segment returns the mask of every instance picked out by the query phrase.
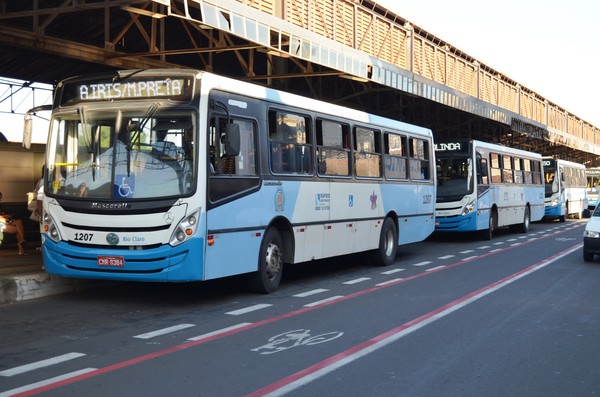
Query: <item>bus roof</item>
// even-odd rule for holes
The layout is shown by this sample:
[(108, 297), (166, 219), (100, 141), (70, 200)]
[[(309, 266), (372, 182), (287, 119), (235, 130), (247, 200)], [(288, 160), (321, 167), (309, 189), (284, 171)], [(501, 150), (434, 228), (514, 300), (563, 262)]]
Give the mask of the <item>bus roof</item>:
[(433, 136), (431, 129), (376, 115), (350, 108), (290, 93), (225, 77), (202, 71), (198, 73), (200, 79), (212, 82), (207, 89), (217, 88), (251, 97), (270, 101), (274, 103), (283, 104), (300, 108), (310, 111), (317, 111), (334, 116), (347, 118), (356, 122), (368, 123), (383, 128), (387, 128), (404, 131), (410, 133), (429, 137)]

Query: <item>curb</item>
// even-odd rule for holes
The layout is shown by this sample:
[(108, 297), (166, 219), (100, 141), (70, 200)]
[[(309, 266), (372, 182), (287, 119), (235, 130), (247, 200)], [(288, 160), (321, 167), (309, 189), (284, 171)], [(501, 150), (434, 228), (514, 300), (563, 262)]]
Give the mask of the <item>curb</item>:
[(14, 276), (6, 276), (0, 279), (0, 304), (4, 304), (17, 302), (49, 296), (78, 291), (90, 287), (91, 281), (82, 279), (75, 279), (52, 276), (46, 273), (40, 272), (33, 272)]

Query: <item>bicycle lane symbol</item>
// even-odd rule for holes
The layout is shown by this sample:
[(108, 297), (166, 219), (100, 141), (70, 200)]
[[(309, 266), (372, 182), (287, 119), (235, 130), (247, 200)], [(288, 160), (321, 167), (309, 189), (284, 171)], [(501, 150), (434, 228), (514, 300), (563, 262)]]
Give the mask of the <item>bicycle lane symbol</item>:
[(310, 329), (299, 329), (285, 332), (274, 336), (268, 339), (268, 343), (250, 350), (265, 355), (272, 354), (299, 346), (308, 346), (331, 341), (340, 337), (345, 333), (336, 331), (310, 336)]

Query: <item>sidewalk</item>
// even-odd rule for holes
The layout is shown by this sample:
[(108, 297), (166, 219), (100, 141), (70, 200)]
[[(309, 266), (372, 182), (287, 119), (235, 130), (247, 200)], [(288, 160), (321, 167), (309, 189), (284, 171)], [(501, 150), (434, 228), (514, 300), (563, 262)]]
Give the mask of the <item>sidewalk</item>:
[(35, 245), (31, 244), (25, 247), (29, 255), (18, 255), (18, 248), (16, 244), (7, 244), (0, 247), (0, 305), (58, 294), (80, 290), (89, 284), (89, 280), (71, 279), (48, 275), (43, 269), (43, 261), (41, 252), (35, 249), (40, 246), (38, 241)]

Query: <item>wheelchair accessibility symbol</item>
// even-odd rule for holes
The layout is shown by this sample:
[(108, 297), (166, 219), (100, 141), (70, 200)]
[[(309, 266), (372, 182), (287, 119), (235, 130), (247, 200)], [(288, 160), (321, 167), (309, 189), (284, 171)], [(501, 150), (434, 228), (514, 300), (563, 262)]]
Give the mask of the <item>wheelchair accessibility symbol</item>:
[(114, 184), (115, 192), (115, 197), (122, 198), (129, 198), (133, 197), (134, 193), (135, 180), (133, 176), (128, 177), (124, 175), (120, 175), (116, 176), (116, 181), (120, 180), (120, 184)]

